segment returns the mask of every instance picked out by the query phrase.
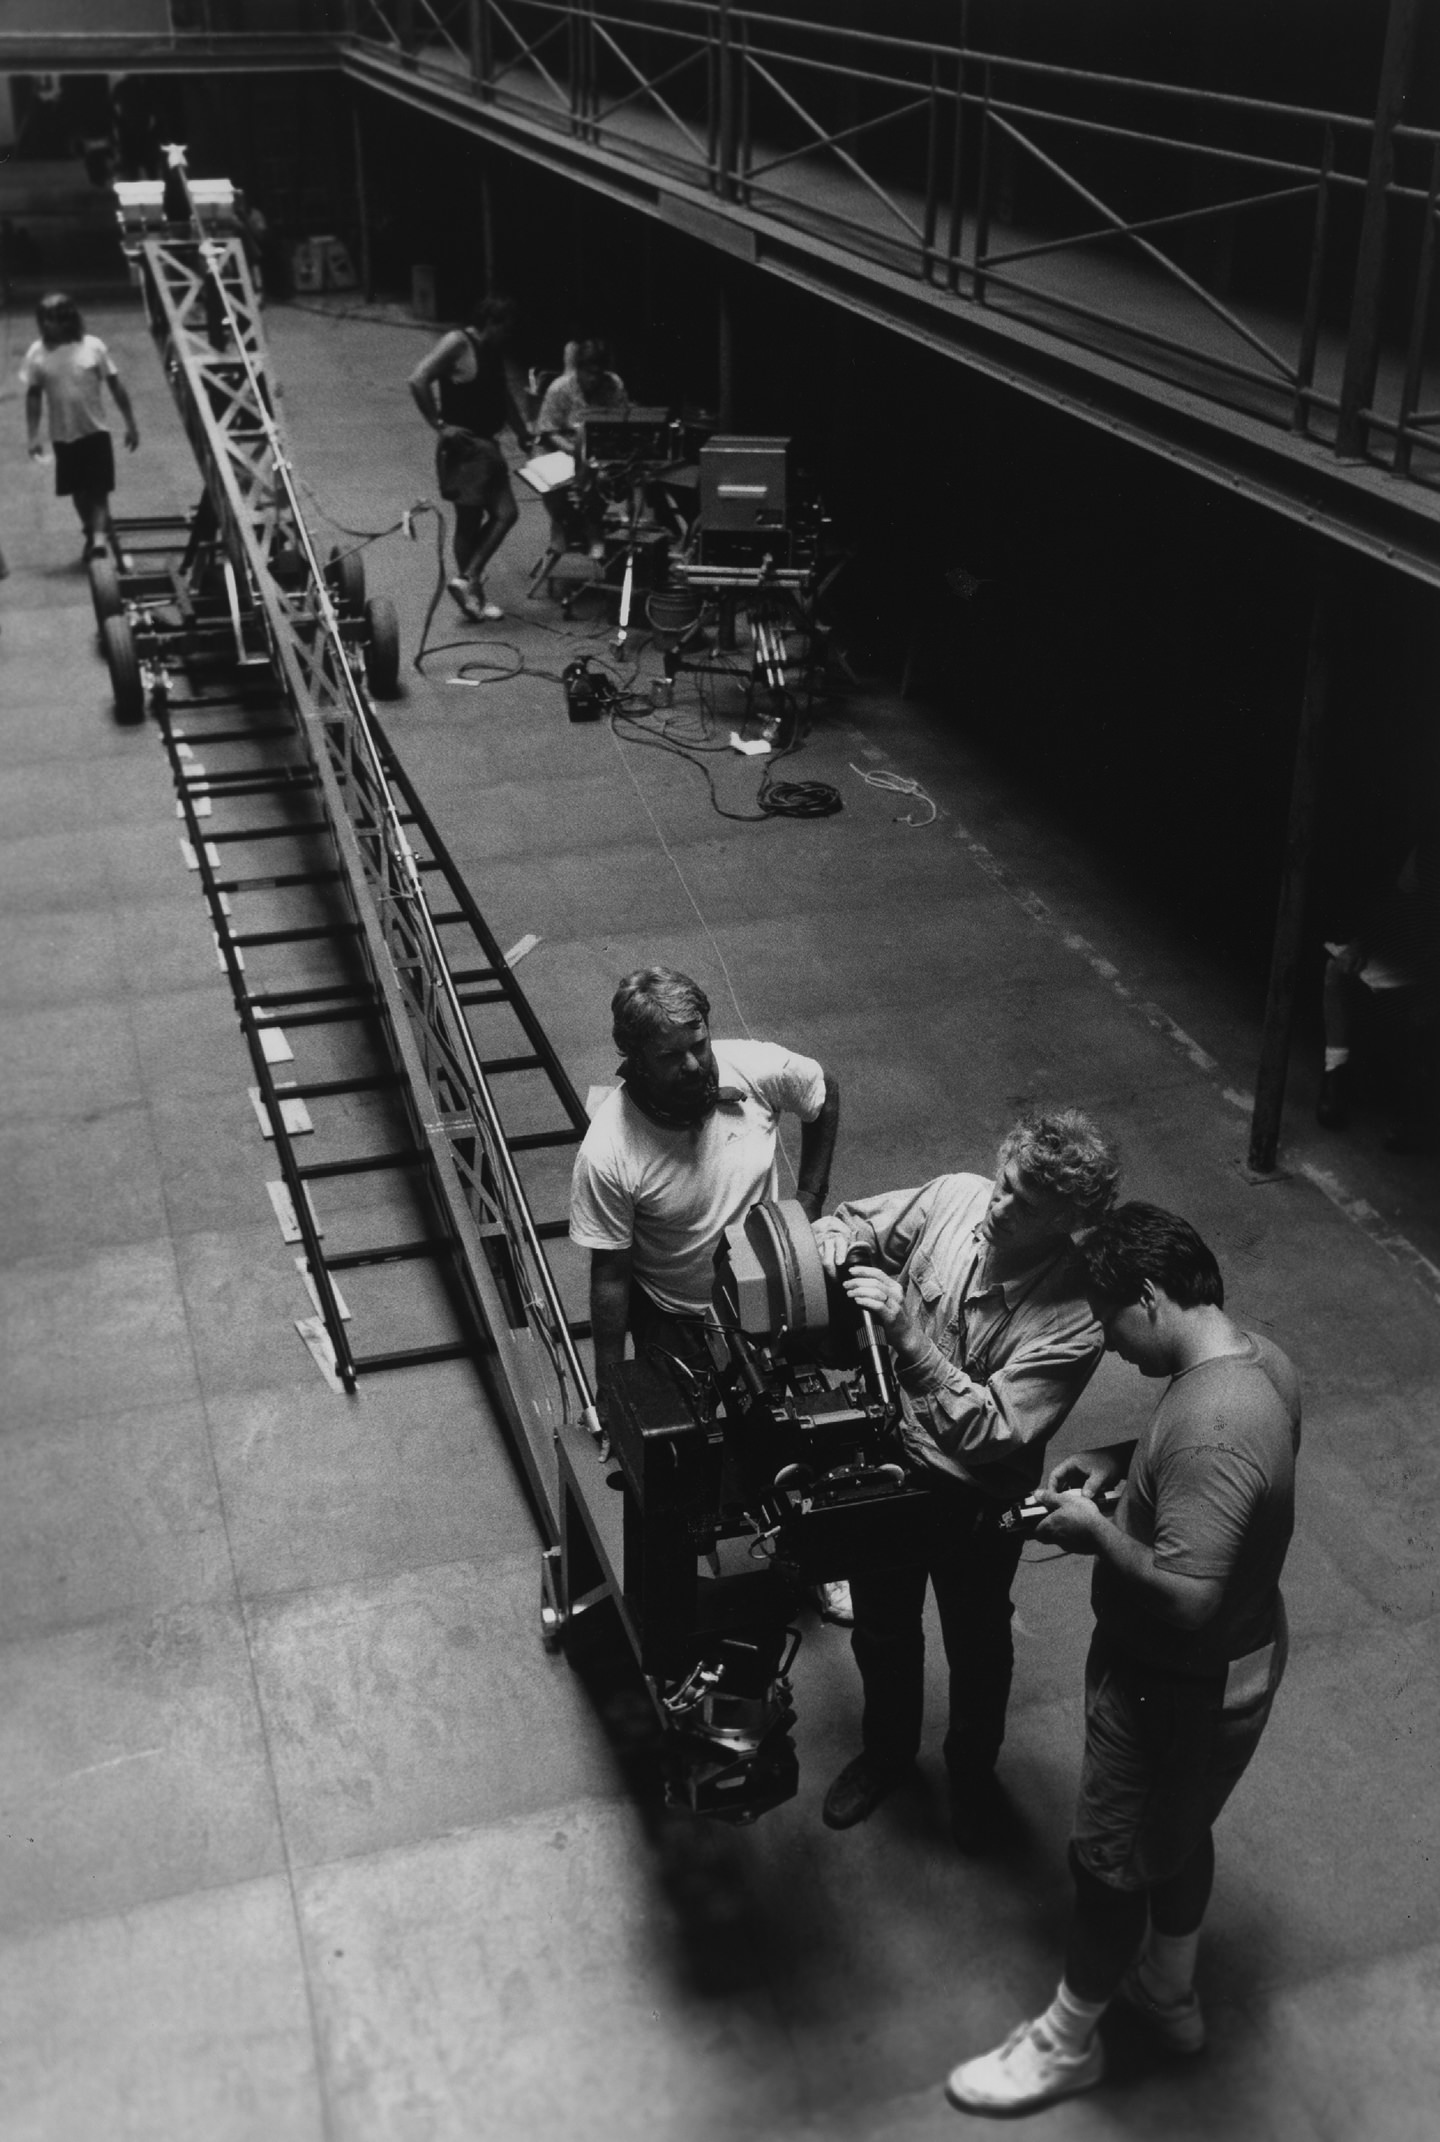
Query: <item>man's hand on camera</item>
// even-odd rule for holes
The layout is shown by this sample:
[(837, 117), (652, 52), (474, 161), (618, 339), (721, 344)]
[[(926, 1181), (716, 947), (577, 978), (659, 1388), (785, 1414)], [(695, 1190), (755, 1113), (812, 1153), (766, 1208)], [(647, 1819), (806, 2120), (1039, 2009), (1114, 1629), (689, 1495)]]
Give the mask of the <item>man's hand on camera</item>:
[(1086, 1492), (1072, 1487), (1058, 1493), (1045, 1489), (1037, 1490), (1034, 1500), (1044, 1505), (1049, 1513), (1032, 1535), (1037, 1541), (1059, 1547), (1067, 1553), (1092, 1555), (1099, 1552), (1102, 1532), (1109, 1529), (1110, 1521)]
[(899, 1280), (874, 1265), (861, 1265), (851, 1270), (844, 1278), (845, 1292), (857, 1307), (868, 1311), (882, 1327), (891, 1346), (901, 1352), (917, 1334), (917, 1327), (906, 1307), (904, 1289)]
[(1091, 1500), (1096, 1500), (1125, 1478), (1126, 1467), (1121, 1454), (1108, 1448), (1073, 1453), (1059, 1461), (1052, 1469), (1046, 1485), (1053, 1495), (1077, 1489)]

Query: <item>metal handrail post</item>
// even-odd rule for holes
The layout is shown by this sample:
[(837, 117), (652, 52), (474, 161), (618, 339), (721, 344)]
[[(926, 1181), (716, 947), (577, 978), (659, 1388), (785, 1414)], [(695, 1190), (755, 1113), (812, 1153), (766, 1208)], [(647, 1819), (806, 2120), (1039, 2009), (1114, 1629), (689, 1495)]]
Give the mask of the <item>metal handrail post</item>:
[(488, 101), (493, 95), (492, 73), (493, 57), (492, 27), (489, 0), (469, 0), (469, 47), (472, 84), (482, 101)]
[(963, 238), (963, 155), (965, 135), (964, 114), (966, 59), (963, 50), (957, 60), (954, 99), (954, 124), (947, 248), (947, 286), (951, 292), (957, 292), (959, 287)]
[(1395, 176), (1395, 131), (1402, 117), (1422, 0), (1391, 0), (1378, 96), (1362, 226), (1353, 288), (1351, 314), (1336, 439), (1336, 454), (1349, 459), (1364, 457), (1368, 431), (1365, 413), (1371, 404), (1379, 368), (1382, 294), (1384, 277), (1390, 188)]
[(1319, 318), (1325, 258), (1328, 244), (1331, 180), (1335, 151), (1334, 127), (1326, 124), (1318, 178), (1309, 275), (1296, 368), (1296, 390), (1292, 413), (1292, 429), (1303, 434), (1308, 431), (1310, 410), (1309, 391), (1312, 385), (1319, 333)]
[(1409, 347), (1398, 418), (1393, 465), (1396, 474), (1409, 475), (1414, 441), (1406, 433), (1420, 396), (1437, 242), (1437, 211), (1440, 207), (1440, 143), (1437, 143), (1432, 162), (1432, 172), (1421, 237)]
[(731, 0), (718, 0), (719, 147), (718, 190), (722, 199), (731, 200), (734, 196), (735, 138), (733, 36), (731, 17)]
[(752, 69), (750, 63), (748, 19), (741, 17), (738, 67), (740, 88), (739, 107), (739, 124), (736, 163), (736, 199), (748, 206), (750, 199), (749, 177), (753, 161), (751, 114)]
[(976, 302), (983, 305), (985, 301), (985, 278), (983, 264), (988, 247), (990, 220), (994, 128), (991, 121), (991, 108), (993, 93), (993, 68), (988, 58), (984, 64), (981, 125), (980, 167), (977, 200), (973, 266), (973, 295)]
[(718, 190), (719, 169), (718, 82), (718, 38), (715, 12), (712, 8), (708, 15), (705, 35), (706, 129), (706, 164), (708, 188), (712, 193)]
[(930, 90), (927, 131), (926, 184), (921, 263), (922, 278), (928, 282), (933, 281), (935, 269), (935, 244), (938, 221), (939, 171), (939, 52), (932, 52), (930, 67)]
[(1273, 1172), (1276, 1163), (1301, 966), (1306, 899), (1318, 807), (1321, 749), (1330, 693), (1331, 649), (1335, 612), (1332, 560), (1322, 558), (1317, 574), (1310, 629), (1305, 683), (1295, 749), (1283, 869), (1277, 910), (1248, 1158), (1251, 1171), (1262, 1176)]

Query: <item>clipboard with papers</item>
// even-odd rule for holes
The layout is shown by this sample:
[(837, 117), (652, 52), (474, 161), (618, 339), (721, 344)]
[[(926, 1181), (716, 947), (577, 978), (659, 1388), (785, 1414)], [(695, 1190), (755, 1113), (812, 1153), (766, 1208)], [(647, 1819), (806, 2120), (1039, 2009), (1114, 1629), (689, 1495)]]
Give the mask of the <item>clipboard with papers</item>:
[(571, 482), (575, 475), (575, 459), (569, 452), (558, 450), (537, 456), (519, 467), (516, 472), (540, 497)]

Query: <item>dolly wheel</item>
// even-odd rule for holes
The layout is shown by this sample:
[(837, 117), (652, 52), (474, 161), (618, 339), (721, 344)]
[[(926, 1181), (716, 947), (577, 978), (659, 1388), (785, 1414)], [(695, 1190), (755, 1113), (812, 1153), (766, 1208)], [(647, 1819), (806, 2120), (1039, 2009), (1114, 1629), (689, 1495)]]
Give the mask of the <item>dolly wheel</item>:
[(97, 629), (103, 629), (106, 618), (123, 614), (124, 604), (118, 570), (112, 558), (107, 553), (99, 553), (89, 561), (89, 575)]
[(144, 691), (139, 661), (129, 621), (123, 615), (105, 617), (101, 626), (102, 643), (113, 686), (116, 718), (120, 723), (133, 724), (143, 720), (145, 710)]
[(393, 696), (398, 690), (401, 654), (398, 621), (393, 603), (388, 598), (376, 597), (365, 603), (365, 616), (369, 632), (364, 643), (364, 658), (367, 681), (374, 697), (384, 699)]
[(362, 555), (356, 550), (344, 551), (335, 545), (331, 550), (326, 569), (326, 578), (335, 601), (344, 616), (359, 616), (365, 607), (365, 569)]
[(568, 1617), (561, 1603), (562, 1561), (560, 1548), (542, 1549), (541, 1564), (541, 1640), (546, 1653), (554, 1654), (562, 1651)]

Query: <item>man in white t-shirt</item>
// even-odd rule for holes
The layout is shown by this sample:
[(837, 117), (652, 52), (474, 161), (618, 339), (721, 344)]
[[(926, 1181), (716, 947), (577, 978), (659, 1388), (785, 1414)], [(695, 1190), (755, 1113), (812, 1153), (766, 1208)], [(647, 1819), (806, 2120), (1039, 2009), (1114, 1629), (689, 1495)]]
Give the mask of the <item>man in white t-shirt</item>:
[(36, 313), (41, 336), (28, 349), (19, 375), (25, 394), (28, 451), (33, 459), (42, 456), (41, 417), (47, 418), (54, 455), (56, 495), (71, 497), (84, 529), (86, 560), (108, 547), (117, 565), (122, 560), (108, 501), (116, 483), (112, 439), (105, 412), (103, 388), (107, 385), (124, 421), (124, 444), (130, 452), (138, 446), (139, 436), (131, 401), (101, 338), (85, 333), (83, 320), (72, 299), (60, 292), (43, 298)]
[(631, 1331), (639, 1346), (652, 1339), (685, 1357), (698, 1353), (713, 1286), (715, 1252), (723, 1232), (757, 1203), (780, 1195), (777, 1156), (779, 1115), (793, 1112), (803, 1125), (796, 1197), (810, 1218), (818, 1217), (825, 1195), (838, 1124), (839, 1086), (817, 1061), (768, 1042), (710, 1040), (708, 997), (695, 981), (672, 970), (652, 966), (625, 977), (612, 1000), (614, 1040), (621, 1053), (623, 1082), (598, 1108), (575, 1161), (571, 1196), (570, 1239), (591, 1252), (590, 1305), (601, 1411)]

